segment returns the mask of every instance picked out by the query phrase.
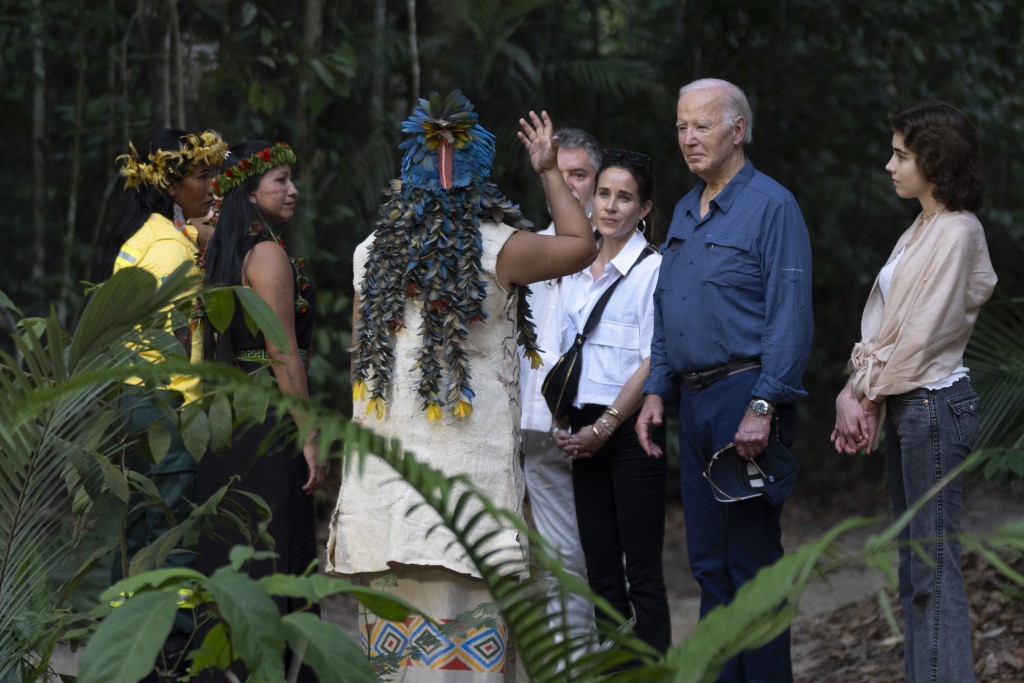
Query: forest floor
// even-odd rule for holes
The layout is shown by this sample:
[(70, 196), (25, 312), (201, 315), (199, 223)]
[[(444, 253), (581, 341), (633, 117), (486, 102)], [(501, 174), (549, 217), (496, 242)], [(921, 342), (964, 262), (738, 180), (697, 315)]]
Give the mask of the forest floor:
[[(794, 670), (796, 683), (886, 683), (903, 680), (903, 637), (891, 626), (882, 603), (890, 606), (893, 619), (902, 629), (902, 614), (894, 588), (878, 570), (852, 565), (813, 583), (803, 596), (792, 633)], [(972, 623), (976, 679), (988, 683), (1018, 683), (1024, 679), (1024, 586), (1013, 583), (977, 552), (965, 552), (962, 563)], [(978, 479), (966, 480), (963, 511), (963, 533), (982, 537), (1004, 524), (1024, 519), (1024, 481), (1006, 487)], [(884, 514), (884, 525), (892, 522), (885, 495), (865, 505), (863, 495), (846, 499), (824, 510), (800, 506), (798, 499), (784, 514), (784, 539), (787, 549), (817, 537), (847, 516)], [(859, 550), (869, 535), (882, 528), (881, 524), (845, 535), (843, 545), (851, 551)], [(1024, 575), (1024, 555), (1007, 559), (1009, 569)]]
[[(886, 601), (897, 624), (901, 624), (901, 611), (893, 588), (879, 570), (851, 563), (813, 582), (803, 594), (792, 630), (792, 650), (796, 683), (886, 683), (902, 680), (903, 639), (899, 631), (893, 629), (881, 602)], [(963, 563), (974, 634), (975, 666), (979, 682), (1004, 683), (1024, 681), (1024, 586), (1008, 587), (1009, 582), (978, 554), (967, 553)], [(825, 501), (802, 501), (799, 493), (787, 504), (783, 517), (784, 544), (788, 551), (817, 538), (844, 519), (855, 516), (881, 516), (882, 522), (845, 533), (838, 541), (843, 550), (853, 553), (862, 548), (865, 541), (891, 521), (885, 495), (877, 491), (861, 491)], [(699, 589), (688, 568), (683, 515), (678, 499), (669, 503), (664, 562), (673, 626), (673, 643), (692, 633), (698, 619)], [(984, 534), (1009, 521), (1024, 518), (1024, 482), (1007, 487), (972, 479), (966, 485), (963, 519), (964, 533)], [(356, 604), (343, 598), (325, 603), (323, 616), (356, 634)], [(1018, 559), (1012, 565), (1024, 575), (1024, 560)]]

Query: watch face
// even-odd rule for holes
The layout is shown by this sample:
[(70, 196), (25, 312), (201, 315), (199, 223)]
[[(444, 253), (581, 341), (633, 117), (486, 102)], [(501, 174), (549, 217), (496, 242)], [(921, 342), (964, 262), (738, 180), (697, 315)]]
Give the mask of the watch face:
[(772, 406), (768, 401), (761, 399), (751, 400), (750, 407), (755, 414), (763, 416), (771, 413)]

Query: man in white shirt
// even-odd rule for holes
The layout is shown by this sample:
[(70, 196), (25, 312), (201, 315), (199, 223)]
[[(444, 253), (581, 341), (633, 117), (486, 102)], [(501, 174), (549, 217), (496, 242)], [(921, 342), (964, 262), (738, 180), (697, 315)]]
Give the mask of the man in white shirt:
[[(524, 360), (521, 372), (522, 412), (522, 435), (525, 477), (532, 519), (536, 530), (558, 550), (561, 561), (568, 570), (586, 581), (586, 567), (580, 541), (573, 492), (571, 463), (554, 443), (551, 434), (552, 418), (540, 390), (545, 376), (560, 356), (560, 336), (563, 313), (559, 306), (560, 281), (553, 280), (533, 284), (529, 301), (535, 322), (543, 366), (533, 371), (528, 360)], [(588, 218), (591, 214), (596, 175), (602, 161), (602, 150), (593, 136), (583, 130), (569, 128), (555, 131), (559, 140), (558, 165), (566, 183), (583, 206)], [(585, 636), (595, 631), (593, 605), (578, 596), (570, 596), (566, 609), (568, 630), (573, 637)], [(561, 607), (553, 598), (548, 611), (554, 615)], [(554, 223), (539, 233), (554, 235)]]

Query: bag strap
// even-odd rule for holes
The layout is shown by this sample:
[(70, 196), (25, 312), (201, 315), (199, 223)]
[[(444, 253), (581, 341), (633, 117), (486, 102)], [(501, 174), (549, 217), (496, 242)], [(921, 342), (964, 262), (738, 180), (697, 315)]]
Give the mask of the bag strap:
[(587, 320), (581, 333), (577, 335), (576, 343), (582, 346), (582, 343), (599, 322), (601, 315), (617, 285), (624, 280), (641, 261), (651, 254), (656, 253), (649, 245), (644, 247), (641, 253), (627, 272), (609, 286), (602, 295), (593, 308)]

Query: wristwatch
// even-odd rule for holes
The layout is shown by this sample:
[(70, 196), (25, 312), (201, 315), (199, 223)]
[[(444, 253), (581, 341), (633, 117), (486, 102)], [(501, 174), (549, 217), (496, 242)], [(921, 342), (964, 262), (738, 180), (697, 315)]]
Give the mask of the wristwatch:
[(749, 405), (750, 410), (755, 414), (759, 416), (769, 416), (775, 413), (775, 406), (770, 402), (761, 398), (753, 398)]

